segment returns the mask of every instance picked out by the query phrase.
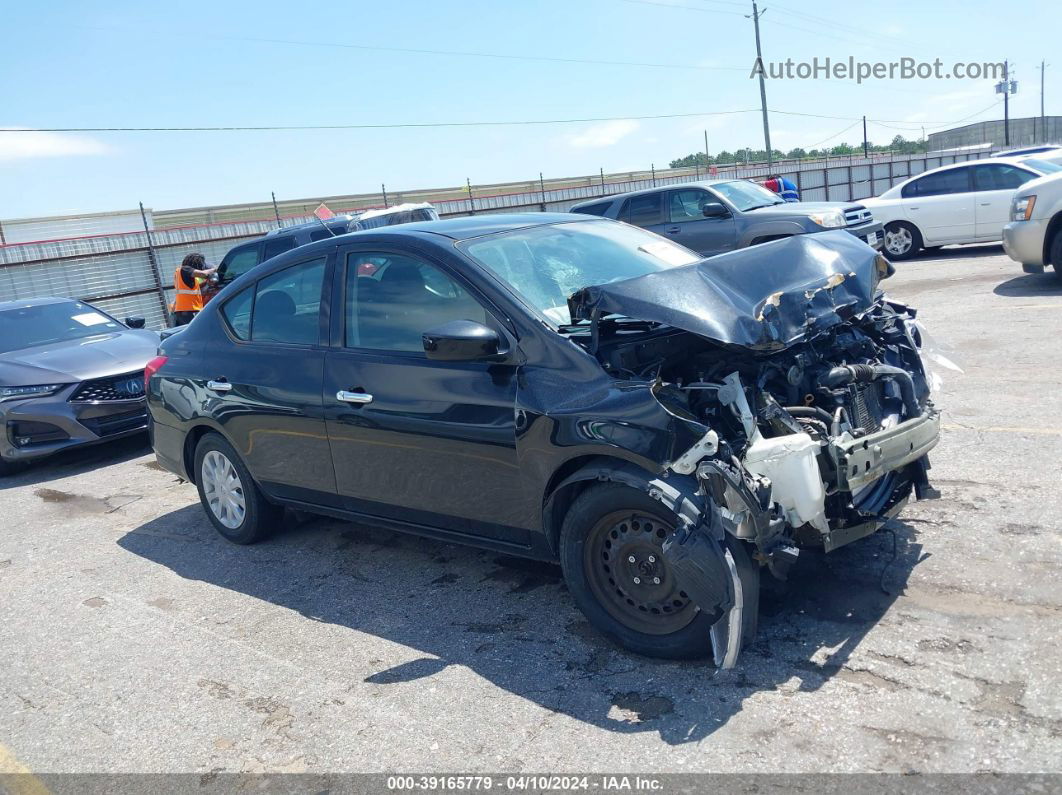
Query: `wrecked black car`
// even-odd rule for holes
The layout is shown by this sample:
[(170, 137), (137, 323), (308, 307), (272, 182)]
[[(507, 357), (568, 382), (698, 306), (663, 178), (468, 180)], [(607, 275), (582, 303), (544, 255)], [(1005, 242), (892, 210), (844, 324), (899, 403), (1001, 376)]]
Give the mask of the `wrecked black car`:
[(729, 668), (755, 631), (760, 573), (782, 577), (803, 548), (835, 549), (875, 532), (913, 496), (930, 496), (927, 455), (940, 435), (913, 310), (886, 299), (878, 284), (892, 268), (876, 251), (842, 231), (795, 237), (707, 259), (639, 228), (608, 220), (535, 213), (464, 218), (346, 234), (292, 250), (238, 279), (183, 332), (164, 341), (146, 373), (154, 447), (160, 464), (197, 486), (206, 515), (221, 535), (237, 544), (258, 541), (277, 526), (286, 507), (492, 548), (510, 554), (560, 561), (571, 595), (596, 628), (633, 652), (667, 658), (708, 657)]

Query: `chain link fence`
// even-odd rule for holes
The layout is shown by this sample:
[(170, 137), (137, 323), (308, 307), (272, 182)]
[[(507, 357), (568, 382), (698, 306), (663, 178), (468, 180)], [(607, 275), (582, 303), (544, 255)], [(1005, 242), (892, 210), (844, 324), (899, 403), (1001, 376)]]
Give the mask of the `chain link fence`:
[[(431, 201), (444, 218), (483, 213), (565, 211), (578, 202), (636, 190), (706, 178), (739, 178), (763, 180), (770, 174), (781, 174), (796, 183), (803, 201), (854, 201), (878, 194), (910, 176), (943, 165), (988, 156), (992, 152), (985, 148), (974, 151), (939, 154), (897, 155), (886, 153), (811, 161), (783, 161), (768, 168), (766, 164), (720, 166), (707, 173), (701, 168), (670, 169), (568, 178), (481, 186), (389, 193), (384, 185), (380, 193), (168, 211), (140, 210), (32, 221), (0, 221), (8, 236), (15, 227), (22, 242), (0, 243), (0, 301), (56, 296), (84, 300), (121, 319), (130, 316), (144, 317), (149, 328), (160, 329), (168, 326), (174, 272), (185, 255), (198, 250), (210, 264), (217, 264), (231, 247), (278, 228), (313, 220), (312, 211), (322, 200), (337, 214), (415, 201)], [(33, 232), (49, 234), (50, 239), (26, 240)]]

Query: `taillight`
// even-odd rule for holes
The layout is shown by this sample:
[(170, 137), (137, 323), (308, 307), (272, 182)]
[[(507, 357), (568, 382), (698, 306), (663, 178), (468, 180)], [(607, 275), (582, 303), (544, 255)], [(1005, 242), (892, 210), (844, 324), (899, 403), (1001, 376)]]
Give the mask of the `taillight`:
[(144, 390), (146, 395), (148, 392), (148, 385), (152, 376), (158, 372), (168, 359), (166, 356), (157, 356), (148, 362), (144, 371)]

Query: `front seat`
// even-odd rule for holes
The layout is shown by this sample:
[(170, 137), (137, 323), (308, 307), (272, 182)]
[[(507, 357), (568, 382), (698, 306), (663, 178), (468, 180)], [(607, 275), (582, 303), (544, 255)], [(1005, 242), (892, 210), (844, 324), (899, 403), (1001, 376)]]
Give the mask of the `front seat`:
[(418, 266), (411, 262), (396, 259), (385, 268), (374, 291), (365, 295), (359, 310), (360, 343), (368, 347), (415, 351), (422, 349), (422, 334), (426, 330), (424, 306), (428, 293), (424, 279)]

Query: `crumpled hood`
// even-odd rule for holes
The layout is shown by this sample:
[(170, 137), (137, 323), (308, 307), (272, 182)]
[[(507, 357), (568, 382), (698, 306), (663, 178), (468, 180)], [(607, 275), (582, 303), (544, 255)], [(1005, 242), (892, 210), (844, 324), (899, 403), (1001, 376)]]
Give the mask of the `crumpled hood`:
[(837, 324), (872, 305), (879, 277), (877, 252), (852, 235), (840, 230), (806, 235), (800, 235), (712, 257), (690, 265), (673, 268), (638, 277), (582, 289), (571, 296), (568, 303), (573, 321), (611, 314), (673, 326), (722, 344), (762, 351), (780, 350)]
[(145, 330), (126, 330), (104, 335), (34, 347), (0, 354), (0, 385), (28, 385), (46, 383), (69, 383), (143, 369), (148, 361), (155, 356), (159, 337), (154, 332)]

